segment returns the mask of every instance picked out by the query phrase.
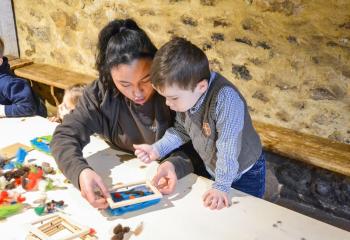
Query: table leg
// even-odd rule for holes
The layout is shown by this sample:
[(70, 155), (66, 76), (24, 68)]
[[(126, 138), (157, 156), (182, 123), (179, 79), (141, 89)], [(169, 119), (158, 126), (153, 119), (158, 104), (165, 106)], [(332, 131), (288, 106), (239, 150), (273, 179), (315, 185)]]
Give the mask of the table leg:
[(55, 95), (54, 90), (54, 86), (50, 86), (50, 89), (51, 95), (53, 98), (55, 102), (56, 107), (58, 107), (60, 103), (59, 102)]

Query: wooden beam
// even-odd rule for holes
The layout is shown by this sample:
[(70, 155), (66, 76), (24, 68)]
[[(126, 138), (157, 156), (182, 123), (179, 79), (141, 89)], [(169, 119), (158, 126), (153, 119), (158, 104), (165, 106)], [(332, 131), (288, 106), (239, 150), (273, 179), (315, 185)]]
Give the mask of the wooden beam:
[(264, 149), (280, 155), (286, 157), (304, 162), (335, 172), (348, 176), (350, 176), (350, 145), (331, 141), (331, 140), (303, 133), (297, 131), (260, 122), (254, 121), (254, 126), (260, 136)]

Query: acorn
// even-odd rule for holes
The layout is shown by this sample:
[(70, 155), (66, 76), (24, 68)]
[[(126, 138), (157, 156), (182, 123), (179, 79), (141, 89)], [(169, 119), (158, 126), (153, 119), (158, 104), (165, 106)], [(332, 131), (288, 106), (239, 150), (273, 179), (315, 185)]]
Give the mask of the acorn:
[(118, 224), (113, 230), (113, 232), (114, 234), (123, 233), (123, 228), (121, 224)]
[(130, 230), (130, 228), (128, 227), (123, 227), (123, 231), (122, 229), (123, 233), (128, 233)]
[(120, 233), (114, 235), (111, 239), (112, 240), (122, 240), (123, 238), (124, 237), (122, 232), (118, 232)]

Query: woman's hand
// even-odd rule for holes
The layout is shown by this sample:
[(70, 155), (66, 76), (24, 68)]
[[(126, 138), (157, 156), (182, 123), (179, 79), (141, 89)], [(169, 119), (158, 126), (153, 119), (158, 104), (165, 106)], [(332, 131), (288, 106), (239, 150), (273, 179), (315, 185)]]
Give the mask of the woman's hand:
[(142, 144), (138, 145), (134, 144), (133, 146), (135, 149), (135, 153), (134, 153), (138, 159), (145, 163), (149, 163), (153, 161), (158, 159), (160, 157), (158, 151), (151, 145), (146, 144)]
[(213, 188), (209, 190), (203, 195), (203, 203), (205, 207), (209, 207), (212, 210), (216, 209), (219, 210), (223, 208), (224, 207), (229, 207), (229, 202), (227, 193), (221, 191)]
[(167, 161), (158, 166), (157, 173), (152, 180), (152, 184), (157, 187), (158, 190), (163, 194), (171, 194), (175, 189), (177, 181), (177, 178), (174, 166), (171, 162)]
[(82, 171), (81, 172), (79, 176), (79, 181), (81, 194), (93, 207), (101, 209), (104, 209), (108, 207), (107, 198), (109, 194), (109, 193), (102, 180), (100, 176), (90, 168), (87, 168)]

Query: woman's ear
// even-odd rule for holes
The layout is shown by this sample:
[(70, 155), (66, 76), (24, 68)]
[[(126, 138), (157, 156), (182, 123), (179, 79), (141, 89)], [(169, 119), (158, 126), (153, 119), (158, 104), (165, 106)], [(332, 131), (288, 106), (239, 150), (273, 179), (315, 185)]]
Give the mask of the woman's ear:
[(199, 91), (201, 94), (202, 94), (207, 91), (208, 87), (208, 80), (206, 79), (201, 80), (200, 82), (198, 82), (196, 87)]

